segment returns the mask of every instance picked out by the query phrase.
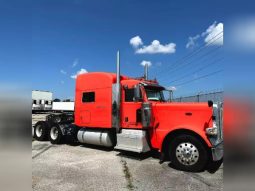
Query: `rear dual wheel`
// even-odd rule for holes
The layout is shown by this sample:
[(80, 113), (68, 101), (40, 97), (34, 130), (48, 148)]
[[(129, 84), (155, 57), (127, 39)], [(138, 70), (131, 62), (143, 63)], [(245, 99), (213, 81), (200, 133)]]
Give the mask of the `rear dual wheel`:
[(53, 124), (50, 129), (49, 134), (49, 139), (52, 144), (60, 144), (62, 140), (63, 137), (62, 132), (58, 124)]
[(37, 122), (34, 127), (34, 138), (39, 141), (44, 141), (46, 139), (47, 135), (47, 125), (43, 122)]

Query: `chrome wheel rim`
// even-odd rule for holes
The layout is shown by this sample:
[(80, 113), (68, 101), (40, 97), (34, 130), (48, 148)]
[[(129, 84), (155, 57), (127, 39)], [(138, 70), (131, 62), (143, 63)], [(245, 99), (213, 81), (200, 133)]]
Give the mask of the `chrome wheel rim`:
[(199, 158), (199, 153), (197, 147), (191, 143), (187, 142), (186, 142), (178, 145), (176, 149), (176, 157), (180, 163), (184, 165), (189, 166), (196, 164)]
[(37, 125), (39, 126), (36, 126), (36, 131), (35, 132), (37, 137), (41, 137), (42, 135), (43, 129), (41, 125)]
[(55, 126), (51, 128), (50, 135), (52, 140), (56, 140), (58, 137), (59, 132), (57, 126), (56, 128)]

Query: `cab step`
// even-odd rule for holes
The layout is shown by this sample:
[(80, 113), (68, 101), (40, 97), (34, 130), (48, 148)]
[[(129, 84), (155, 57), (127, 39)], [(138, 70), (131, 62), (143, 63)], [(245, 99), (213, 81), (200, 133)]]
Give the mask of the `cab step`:
[(147, 132), (144, 130), (125, 129), (122, 129), (121, 133), (117, 134), (117, 143), (115, 147), (115, 149), (116, 149), (141, 153), (147, 152), (151, 150), (147, 140)]

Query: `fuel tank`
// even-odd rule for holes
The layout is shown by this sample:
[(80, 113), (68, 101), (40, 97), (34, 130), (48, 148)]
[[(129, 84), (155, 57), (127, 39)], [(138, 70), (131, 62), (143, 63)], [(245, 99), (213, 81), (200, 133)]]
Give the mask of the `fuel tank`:
[(81, 129), (78, 131), (77, 138), (79, 142), (88, 144), (97, 145), (101, 146), (110, 147), (114, 146), (114, 140), (111, 132), (107, 130), (101, 130), (87, 129), (83, 128), (85, 129)]

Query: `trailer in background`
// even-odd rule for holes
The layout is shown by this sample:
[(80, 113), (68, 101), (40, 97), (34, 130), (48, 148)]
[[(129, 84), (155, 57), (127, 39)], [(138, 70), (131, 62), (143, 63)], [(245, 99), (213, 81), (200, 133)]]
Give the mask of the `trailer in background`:
[(52, 110), (54, 111), (69, 112), (73, 112), (74, 110), (74, 102), (70, 101), (72, 102), (53, 102), (52, 106)]

